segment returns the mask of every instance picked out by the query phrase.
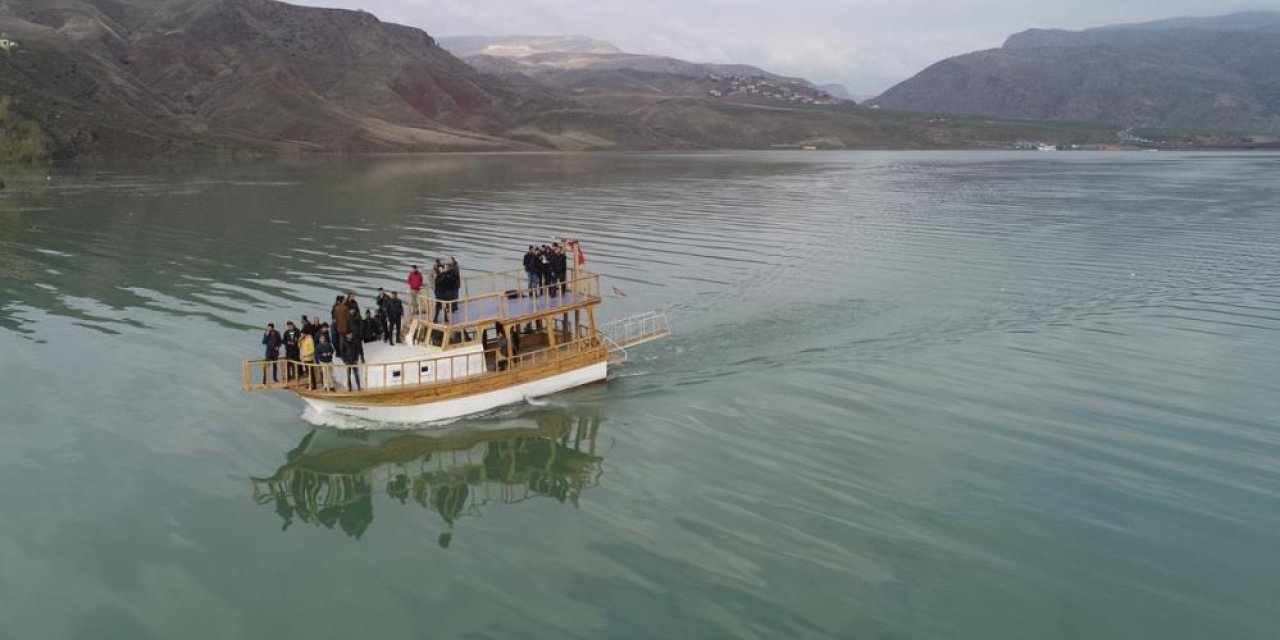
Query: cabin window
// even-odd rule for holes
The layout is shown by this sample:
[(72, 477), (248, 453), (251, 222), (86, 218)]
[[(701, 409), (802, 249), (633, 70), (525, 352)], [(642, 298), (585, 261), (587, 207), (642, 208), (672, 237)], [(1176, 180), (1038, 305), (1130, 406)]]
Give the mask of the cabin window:
[(475, 344), (480, 337), (480, 333), (474, 328), (468, 329), (456, 329), (450, 332), (448, 336), (449, 340), (448, 347), (454, 347), (466, 345)]
[(394, 380), (394, 378), (398, 378), (402, 375), (400, 371), (393, 371), (391, 372), (391, 376)]

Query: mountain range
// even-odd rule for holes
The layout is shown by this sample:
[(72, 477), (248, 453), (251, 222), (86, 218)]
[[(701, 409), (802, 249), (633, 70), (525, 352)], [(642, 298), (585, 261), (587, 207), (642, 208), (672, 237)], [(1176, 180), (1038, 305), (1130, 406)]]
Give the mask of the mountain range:
[(1001, 48), (971, 53), (940, 61), (874, 99), (873, 104), (890, 109), (1012, 117), (1081, 120), (1124, 126), (1186, 127), (1280, 131), (1280, 11), (1258, 11), (1207, 18), (1178, 18), (1145, 23), (1108, 26), (1080, 31), (1034, 29), (1010, 36)]
[(627, 53), (609, 43), (580, 36), (553, 37), (506, 36), (486, 37), (441, 38), (440, 44), (477, 69), (517, 86), (537, 86), (576, 96), (645, 95), (669, 98), (680, 97), (714, 97), (726, 102), (748, 104), (854, 106), (851, 100), (840, 98), (802, 78), (784, 77), (750, 65), (699, 63), (663, 56)]
[[(474, 64), (461, 61), (421, 29), (386, 23), (366, 12), (296, 6), (274, 0), (0, 0), (0, 157), (174, 154), (205, 150), (290, 153), (479, 150), (696, 149), (708, 148), (1001, 146), (1038, 129), (1035, 124), (940, 123), (923, 116), (862, 111), (807, 82), (743, 65), (702, 65), (669, 58), (628, 54), (608, 44), (583, 38), (531, 39), (503, 45), (491, 39), (451, 40)], [(1077, 137), (1097, 137), (1101, 131), (1076, 129)]]
[[(600, 87), (609, 90), (614, 86), (608, 79), (612, 74), (633, 73), (635, 77), (668, 75), (688, 80), (695, 80), (714, 75), (727, 76), (756, 76), (778, 81), (815, 87), (804, 79), (783, 77), (750, 65), (698, 63), (665, 56), (628, 53), (609, 43), (580, 36), (558, 37), (503, 36), (478, 37), (440, 38), (440, 45), (477, 69), (503, 77), (520, 74), (541, 83), (561, 88), (594, 89)], [(645, 90), (641, 83), (623, 85)]]
[[(435, 39), (420, 29), (383, 22), (367, 12), (296, 6), (274, 0), (0, 0), (0, 159), (71, 158), (89, 155), (162, 155), (206, 150), (261, 153), (510, 150), (842, 148), (1006, 148), (1016, 140), (1052, 140), (1060, 144), (1111, 143), (1117, 130), (1111, 125), (937, 116), (938, 111), (1096, 120), (1124, 124), (1144, 121), (1140, 107), (1154, 105), (1190, 123), (1201, 116), (1190, 102), (1167, 99), (1168, 83), (1187, 78), (1187, 65), (1159, 66), (1180, 55), (1194, 61), (1211, 56), (1234, 74), (1197, 68), (1202, 86), (1227, 83), (1216, 95), (1215, 122), (1255, 124), (1275, 117), (1274, 65), (1264, 45), (1277, 35), (1266, 28), (1246, 32), (1226, 19), (1216, 31), (1177, 23), (1081, 32), (1028, 32), (1014, 37), (993, 55), (1013, 71), (995, 77), (982, 59), (945, 62), (880, 97), (881, 105), (920, 113), (862, 108), (839, 96), (840, 87), (823, 87), (747, 65), (706, 64), (625, 52), (609, 43), (578, 36)], [(1152, 47), (1146, 78), (1168, 78), (1136, 99), (1129, 78), (1110, 85), (1105, 72), (1079, 62), (1044, 85), (1032, 60), (1067, 58), (1088, 59), (1119, 47), (1129, 60), (1146, 60), (1132, 51)], [(1114, 102), (1129, 106), (1119, 115), (1082, 96), (1094, 85), (1111, 86)], [(1171, 32), (1195, 46), (1185, 53), (1158, 41)], [(925, 81), (932, 75), (957, 95), (942, 96)], [(1129, 44), (1086, 45), (1088, 38), (1123, 39)], [(975, 102), (981, 93), (999, 109)]]

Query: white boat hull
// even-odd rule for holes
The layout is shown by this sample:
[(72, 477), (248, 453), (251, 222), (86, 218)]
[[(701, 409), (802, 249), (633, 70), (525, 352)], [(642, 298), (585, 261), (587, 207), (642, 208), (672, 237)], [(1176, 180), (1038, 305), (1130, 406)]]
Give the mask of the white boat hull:
[(607, 376), (607, 362), (600, 362), (595, 364), (545, 378), (492, 391), (416, 405), (386, 406), (368, 406), (345, 401), (304, 398), (310, 409), (302, 416), (312, 423), (331, 427), (360, 429), (369, 428), (369, 423), (416, 424), (439, 422), (488, 411), (502, 406), (520, 403), (526, 400), (605, 380)]

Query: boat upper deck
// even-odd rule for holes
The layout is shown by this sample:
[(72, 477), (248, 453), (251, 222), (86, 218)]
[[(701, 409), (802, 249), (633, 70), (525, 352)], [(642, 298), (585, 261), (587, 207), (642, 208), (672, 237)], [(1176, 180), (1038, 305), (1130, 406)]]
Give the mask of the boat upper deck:
[(599, 275), (574, 268), (565, 282), (547, 285), (531, 289), (526, 286), (527, 278), (522, 270), (485, 273), (464, 277), (461, 294), (457, 300), (446, 300), (424, 295), (425, 305), (410, 318), (430, 324), (450, 326), (473, 325), (489, 322), (522, 322), (541, 316), (592, 306), (601, 302)]

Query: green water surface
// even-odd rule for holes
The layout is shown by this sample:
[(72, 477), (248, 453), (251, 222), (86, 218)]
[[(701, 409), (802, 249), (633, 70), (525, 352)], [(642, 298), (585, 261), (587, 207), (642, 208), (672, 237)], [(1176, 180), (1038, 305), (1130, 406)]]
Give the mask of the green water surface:
[[(955, 153), (474, 155), (86, 166), (8, 182), (0, 197), (0, 348), (8, 380), (0, 394), (0, 638), (656, 638), (1271, 639), (1280, 631), (1280, 155), (1253, 154)], [(465, 269), (514, 268), (527, 243), (578, 236), (592, 268), (627, 296), (606, 301), (605, 320), (660, 307), (672, 318), (674, 337), (635, 350), (606, 384), (427, 431), (355, 434), (312, 428), (295, 396), (240, 392), (239, 361), (259, 354), (260, 326), (325, 312), (334, 292), (400, 285), (410, 263), (456, 255)]]

